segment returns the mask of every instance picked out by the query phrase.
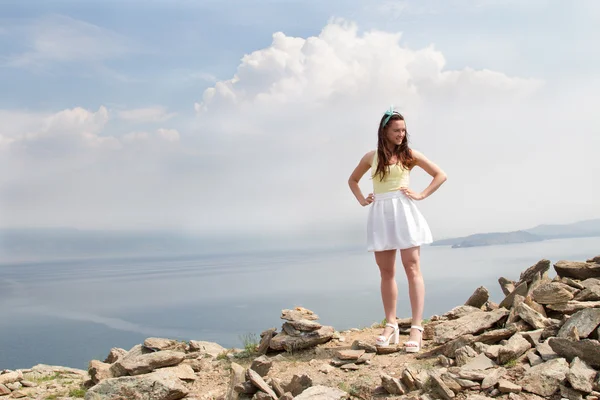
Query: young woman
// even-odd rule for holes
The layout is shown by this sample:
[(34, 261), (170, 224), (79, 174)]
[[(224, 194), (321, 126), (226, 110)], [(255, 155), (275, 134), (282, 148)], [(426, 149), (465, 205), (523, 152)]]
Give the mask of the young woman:
[[(412, 321), (409, 340), (404, 345), (407, 352), (418, 352), (422, 345), (422, 323), (425, 289), (419, 261), (421, 244), (432, 243), (432, 235), (426, 220), (417, 208), (416, 201), (425, 199), (438, 189), (446, 180), (446, 174), (436, 165), (419, 152), (411, 149), (408, 144), (408, 135), (404, 118), (400, 113), (391, 109), (383, 115), (379, 124), (377, 150), (368, 152), (360, 161), (348, 181), (351, 190), (362, 206), (370, 205), (367, 224), (367, 235), (368, 251), (373, 251), (381, 276), (381, 294), (387, 323), (381, 335), (376, 340), (377, 346), (388, 346), (392, 340), (395, 345), (399, 343), (399, 330), (396, 319), (397, 287), (395, 279), (395, 263), (397, 250), (400, 251), (401, 260), (407, 276), (412, 314)], [(433, 178), (429, 186), (419, 193), (409, 188), (409, 173), (416, 166), (420, 167)], [(359, 181), (370, 168), (374, 191), (365, 198), (359, 187)]]

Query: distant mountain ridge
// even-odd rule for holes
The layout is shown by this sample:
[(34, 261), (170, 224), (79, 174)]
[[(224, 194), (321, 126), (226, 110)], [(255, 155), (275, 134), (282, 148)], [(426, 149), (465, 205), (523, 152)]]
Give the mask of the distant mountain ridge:
[(534, 242), (552, 239), (566, 238), (589, 237), (600, 236), (600, 219), (591, 219), (568, 224), (542, 224), (529, 229), (506, 232), (480, 233), (463, 237), (451, 238), (434, 241), (431, 246), (450, 246), (453, 248), (459, 248), (519, 243)]

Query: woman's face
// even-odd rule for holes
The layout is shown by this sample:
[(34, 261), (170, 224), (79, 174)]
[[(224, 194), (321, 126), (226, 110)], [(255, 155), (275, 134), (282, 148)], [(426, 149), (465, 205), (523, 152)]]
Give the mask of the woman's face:
[(386, 138), (389, 143), (396, 145), (400, 145), (403, 141), (405, 137), (406, 133), (406, 125), (404, 120), (393, 120), (388, 123), (386, 130)]

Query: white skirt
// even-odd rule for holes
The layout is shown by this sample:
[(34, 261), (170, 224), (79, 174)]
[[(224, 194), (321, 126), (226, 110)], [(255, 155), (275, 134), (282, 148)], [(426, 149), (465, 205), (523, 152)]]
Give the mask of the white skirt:
[(400, 191), (396, 191), (379, 194), (375, 194), (375, 198), (369, 209), (367, 225), (367, 246), (369, 252), (397, 249), (405, 249), (431, 243), (433, 241), (430, 229), (425, 219), (417, 207), (416, 202)]

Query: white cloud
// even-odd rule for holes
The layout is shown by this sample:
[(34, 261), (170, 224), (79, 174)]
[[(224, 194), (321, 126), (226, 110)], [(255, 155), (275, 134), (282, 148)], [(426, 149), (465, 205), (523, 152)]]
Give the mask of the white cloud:
[[(119, 142), (115, 137), (99, 135), (109, 119), (107, 109), (102, 106), (95, 113), (79, 107), (64, 110), (51, 115), (31, 113), (28, 118), (26, 113), (18, 112), (13, 113), (6, 111), (0, 112), (0, 121), (7, 122), (0, 125), (9, 127), (6, 132), (0, 132), (2, 135), (10, 138), (10, 147), (16, 152), (32, 155), (57, 157), (63, 155), (68, 155), (81, 149), (107, 148), (112, 149), (121, 147)], [(21, 128), (16, 130), (7, 123), (15, 120), (22, 120)]]
[[(422, 151), (450, 174), (449, 184), (421, 205), (438, 235), (475, 232), (483, 224), (494, 229), (515, 229), (516, 217), (523, 226), (560, 217), (568, 219), (591, 216), (593, 207), (581, 198), (579, 215), (556, 213), (543, 216), (515, 203), (508, 208), (502, 206), (514, 198), (499, 188), (509, 184), (519, 193), (517, 198), (525, 204), (535, 202), (543, 192), (549, 207), (564, 207), (568, 200), (550, 197), (553, 176), (534, 179), (518, 171), (537, 170), (541, 164), (554, 171), (548, 157), (556, 157), (565, 147), (547, 137), (557, 138), (563, 135), (558, 126), (547, 123), (548, 112), (562, 106), (548, 104), (546, 97), (555, 90), (537, 78), (508, 76), (500, 71), (467, 68), (456, 70), (445, 69), (445, 56), (433, 46), (413, 50), (399, 44), (400, 34), (372, 30), (360, 34), (356, 25), (342, 21), (332, 21), (317, 37), (299, 38), (276, 33), (270, 46), (244, 56), (234, 77), (217, 83), (203, 93), (202, 100), (195, 105), (202, 137), (210, 136), (212, 148), (220, 155), (234, 154), (244, 161), (245, 180), (239, 181), (238, 165), (222, 165), (221, 174), (213, 183), (219, 192), (228, 193), (227, 182), (238, 181), (237, 189), (244, 194), (243, 208), (234, 198), (219, 200), (218, 206), (228, 210), (228, 218), (264, 227), (337, 226), (362, 223), (363, 214), (347, 187), (347, 178), (361, 156), (376, 145), (376, 127), (382, 112), (394, 103), (406, 116), (413, 146)], [(420, 171), (414, 171), (413, 184), (419, 190), (427, 186), (430, 178)], [(195, 222), (210, 221), (219, 226), (219, 214), (199, 214)], [(371, 184), (366, 175), (362, 182), (363, 191), (368, 192)], [(558, 175), (576, 185), (564, 170)], [(583, 139), (571, 141), (573, 146), (580, 146)]]
[(165, 107), (161, 106), (155, 106), (151, 107), (132, 109), (119, 111), (118, 114), (119, 118), (129, 122), (139, 123), (158, 122), (162, 122), (166, 121), (170, 119), (176, 115), (175, 113), (169, 113)]
[(4, 149), (8, 156), (16, 156), (39, 160), (45, 158), (54, 159), (61, 158), (63, 162), (83, 160), (87, 163), (106, 151), (111, 152), (120, 151), (125, 143), (140, 143), (147, 142), (160, 149), (159, 143), (164, 141), (175, 142), (179, 141), (180, 136), (178, 130), (160, 128), (152, 135), (143, 131), (134, 131), (121, 136), (109, 133), (107, 126), (110, 119), (109, 112), (106, 107), (100, 106), (97, 111), (92, 111), (79, 107), (64, 110), (54, 113), (33, 113), (18, 111), (0, 110), (0, 149)]
[(250, 113), (271, 113), (275, 110), (283, 110), (287, 115), (290, 106), (309, 106), (341, 102), (351, 104), (361, 101), (382, 100), (374, 109), (379, 109), (390, 100), (407, 105), (426, 99), (452, 96), (453, 101), (458, 96), (474, 103), (492, 94), (499, 100), (513, 101), (514, 96), (527, 96), (539, 89), (542, 83), (538, 80), (509, 77), (499, 72), (467, 69), (455, 71), (444, 71), (445, 57), (432, 47), (416, 50), (401, 47), (398, 43), (401, 35), (374, 31), (359, 36), (357, 26), (349, 22), (330, 23), (319, 36), (306, 39), (289, 37), (281, 33), (274, 34), (271, 47), (244, 56), (236, 74), (232, 79), (220, 82), (205, 91), (202, 102), (196, 104), (196, 111), (212, 114), (231, 108), (244, 112), (252, 108)]
[[(399, 44), (401, 33), (371, 30), (360, 34), (355, 24), (332, 20), (317, 37), (303, 38), (274, 33), (272, 45), (244, 56), (235, 75), (208, 88), (195, 105), (196, 121), (182, 125), (139, 131), (126, 128), (127, 135), (115, 135), (123, 118), (110, 121), (105, 108), (93, 112), (76, 108), (31, 121), (13, 115), (20, 128), (0, 135), (21, 142), (60, 143), (64, 134), (80, 145), (60, 155), (71, 164), (53, 175), (55, 161), (47, 158), (31, 160), (29, 170), (0, 192), (13, 221), (42, 221), (81, 227), (125, 227), (180, 226), (217, 231), (298, 230), (341, 232), (352, 226), (363, 226), (367, 210), (360, 208), (347, 187), (347, 178), (362, 155), (376, 145), (376, 129), (382, 112), (394, 103), (406, 116), (413, 147), (419, 149), (448, 172), (450, 179), (433, 197), (420, 204), (436, 235), (469, 233), (482, 229), (513, 229), (541, 222), (564, 222), (593, 216), (594, 208), (588, 199), (600, 195), (590, 184), (600, 171), (588, 163), (600, 139), (590, 134), (599, 128), (591, 104), (597, 104), (598, 81), (560, 88), (531, 77), (510, 76), (500, 71), (467, 68), (447, 69), (445, 55), (434, 47), (412, 48)], [(416, 170), (411, 183), (418, 190), (429, 184), (429, 177)], [(589, 197), (557, 196), (557, 186), (573, 194), (585, 187)], [(371, 183), (366, 176), (360, 187), (369, 192)], [(20, 148), (13, 142), (4, 146), (8, 153)], [(166, 139), (182, 145), (164, 145)], [(45, 171), (43, 179), (33, 171)], [(155, 116), (167, 111), (155, 110)], [(105, 146), (110, 142), (121, 146)]]

